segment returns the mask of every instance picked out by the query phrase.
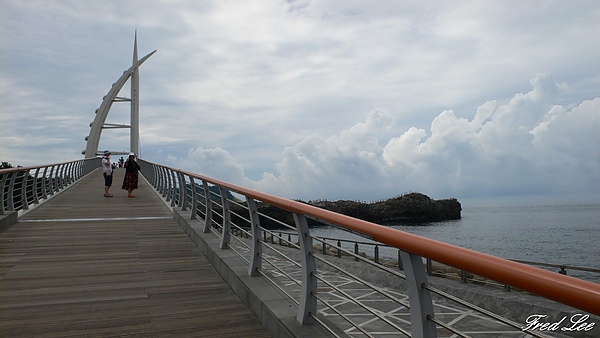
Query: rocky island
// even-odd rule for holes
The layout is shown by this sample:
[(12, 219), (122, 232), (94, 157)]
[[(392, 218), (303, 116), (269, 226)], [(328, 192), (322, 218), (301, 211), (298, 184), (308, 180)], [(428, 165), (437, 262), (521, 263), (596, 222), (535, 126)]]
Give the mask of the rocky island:
[[(398, 224), (405, 222), (429, 222), (460, 219), (462, 207), (456, 198), (435, 200), (421, 193), (409, 193), (382, 201), (367, 203), (347, 200), (329, 201), (298, 201), (307, 204), (356, 218), (384, 225)], [(285, 222), (290, 225), (294, 224), (292, 215), (288, 212), (264, 203), (258, 203), (257, 208), (259, 213)], [(261, 225), (268, 229), (281, 228), (281, 226), (266, 217), (260, 217)], [(309, 219), (309, 226), (317, 226), (323, 224), (315, 220)], [(243, 213), (243, 210), (234, 210), (238, 213)], [(232, 207), (232, 211), (237, 208)]]
[(456, 198), (439, 200), (434, 200), (424, 194), (418, 193), (410, 193), (378, 202), (366, 203), (342, 200), (338, 201), (327, 201), (309, 202), (309, 204), (325, 209), (360, 219), (380, 224), (395, 224), (410, 221), (424, 222), (450, 220), (460, 219), (462, 207)]

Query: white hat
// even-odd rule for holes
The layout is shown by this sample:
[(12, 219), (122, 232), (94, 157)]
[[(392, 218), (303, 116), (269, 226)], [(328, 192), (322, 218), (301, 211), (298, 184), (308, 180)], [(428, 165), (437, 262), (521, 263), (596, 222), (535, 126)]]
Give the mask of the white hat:
[(135, 154), (132, 152), (130, 152), (128, 156), (134, 156), (135, 158)]

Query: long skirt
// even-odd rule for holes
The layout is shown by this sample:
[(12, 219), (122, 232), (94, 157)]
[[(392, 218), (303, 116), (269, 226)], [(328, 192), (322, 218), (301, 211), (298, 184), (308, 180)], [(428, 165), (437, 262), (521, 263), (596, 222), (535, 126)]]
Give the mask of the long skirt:
[(138, 188), (138, 173), (126, 173), (123, 182), (122, 189), (127, 190), (133, 190)]

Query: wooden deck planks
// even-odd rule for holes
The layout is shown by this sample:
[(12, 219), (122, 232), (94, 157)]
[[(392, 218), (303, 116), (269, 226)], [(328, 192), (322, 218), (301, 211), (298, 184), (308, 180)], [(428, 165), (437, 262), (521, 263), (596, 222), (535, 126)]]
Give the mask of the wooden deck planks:
[(135, 191), (137, 198), (126, 198), (126, 191), (119, 189), (123, 173), (122, 169), (117, 171), (112, 190), (114, 198), (104, 198), (101, 172), (97, 171), (66, 191), (26, 214), (18, 223), (0, 233), (0, 337), (105, 337), (110, 336), (155, 337), (269, 337), (267, 332), (213, 268), (171, 217), (169, 210), (144, 181), (140, 179), (140, 189)]

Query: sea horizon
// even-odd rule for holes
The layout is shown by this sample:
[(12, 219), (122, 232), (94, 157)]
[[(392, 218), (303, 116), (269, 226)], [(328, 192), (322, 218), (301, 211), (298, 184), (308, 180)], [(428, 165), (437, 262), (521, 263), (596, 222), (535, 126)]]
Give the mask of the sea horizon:
[[(523, 198), (519, 200), (512, 199), (506, 203), (498, 203), (501, 199), (490, 200), (476, 205), (464, 203), (461, 219), (435, 222), (407, 222), (388, 226), (398, 230), (507, 259), (520, 260), (600, 269), (600, 248), (597, 244), (596, 240), (600, 234), (600, 203), (589, 199), (561, 199), (553, 198), (544, 200)], [(310, 231), (318, 236), (367, 241), (363, 238), (336, 228), (327, 226), (314, 228)], [(586, 273), (568, 269), (566, 274), (600, 283), (600, 273)], [(390, 259), (398, 259), (394, 250), (381, 250), (380, 257)]]

